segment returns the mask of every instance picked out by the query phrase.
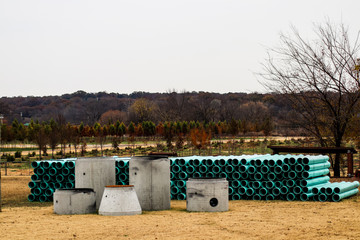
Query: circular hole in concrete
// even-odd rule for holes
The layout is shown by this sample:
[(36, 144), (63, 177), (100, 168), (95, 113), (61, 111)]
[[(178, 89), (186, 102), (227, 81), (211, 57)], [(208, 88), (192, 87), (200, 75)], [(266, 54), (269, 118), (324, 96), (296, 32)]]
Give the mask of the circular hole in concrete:
[(85, 173), (82, 174), (85, 175)]
[(137, 175), (136, 171), (134, 174), (135, 175)]
[(215, 207), (218, 205), (218, 200), (216, 198), (212, 198), (211, 200), (210, 198), (209, 204), (210, 202), (210, 206)]

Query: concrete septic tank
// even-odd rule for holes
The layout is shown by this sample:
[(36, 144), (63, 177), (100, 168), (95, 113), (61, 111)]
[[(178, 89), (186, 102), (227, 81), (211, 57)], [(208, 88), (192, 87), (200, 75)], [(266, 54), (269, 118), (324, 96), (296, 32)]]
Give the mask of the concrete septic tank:
[(111, 157), (97, 157), (93, 158), (80, 158), (75, 161), (75, 188), (91, 188), (95, 190), (96, 196), (96, 209), (99, 209), (100, 204), (103, 193), (105, 186), (110, 185), (115, 185), (116, 181), (115, 164), (115, 160)]
[(85, 188), (73, 189), (56, 189), (53, 196), (54, 213), (62, 215), (81, 214), (85, 214), (96, 213), (96, 195), (93, 189)]
[(142, 210), (135, 190), (133, 185), (113, 185), (111, 186), (106, 186), (103, 194), (99, 210), (100, 215), (112, 216), (133, 215), (141, 214)]
[(129, 181), (130, 185), (134, 185), (142, 210), (146, 211), (159, 210), (166, 210), (170, 209), (170, 161), (167, 157), (161, 156), (139, 156), (135, 157), (132, 157), (129, 163)]
[(224, 178), (191, 178), (186, 182), (187, 189), (186, 193), (187, 199), (187, 211), (217, 212), (228, 211), (228, 181)]

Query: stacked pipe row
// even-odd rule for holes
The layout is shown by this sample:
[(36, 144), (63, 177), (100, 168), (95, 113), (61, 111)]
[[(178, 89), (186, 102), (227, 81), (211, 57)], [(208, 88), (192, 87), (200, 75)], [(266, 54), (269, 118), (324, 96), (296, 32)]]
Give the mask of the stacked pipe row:
[(53, 200), (53, 194), (56, 189), (71, 188), (75, 188), (75, 158), (71, 158), (67, 159), (54, 160), (42, 161), (35, 161), (30, 164), (34, 169), (34, 174), (31, 176), (31, 180), (28, 184), (31, 193), (28, 196), (28, 200), (32, 202), (35, 201), (45, 202)]
[(179, 158), (171, 158), (171, 195), (172, 199), (182, 200), (186, 199), (186, 181), (190, 178), (197, 178), (201, 177), (210, 178), (214, 177), (219, 178), (226, 178), (229, 182), (229, 200), (247, 199), (256, 200), (271, 200), (278, 199), (291, 201), (296, 200), (335, 201), (339, 201), (344, 198), (357, 194), (359, 183), (329, 183), (329, 178), (328, 176), (330, 164), (327, 156), (282, 155), (244, 155), (242, 156), (229, 156), (203, 157), (195, 156)]
[(124, 158), (114, 157), (116, 166), (115, 168), (116, 174), (116, 184), (119, 185), (129, 185), (129, 162), (130, 158), (122, 157)]

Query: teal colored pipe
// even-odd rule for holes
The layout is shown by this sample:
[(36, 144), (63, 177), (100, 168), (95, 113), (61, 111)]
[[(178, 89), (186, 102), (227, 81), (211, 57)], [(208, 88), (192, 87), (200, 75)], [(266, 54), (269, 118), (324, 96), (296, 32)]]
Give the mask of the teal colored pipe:
[(32, 182), (33, 181), (36, 181), (40, 179), (38, 175), (37, 174), (33, 174), (31, 177)]
[(182, 193), (178, 193), (180, 194), (177, 194), (177, 200), (185, 200), (186, 198), (186, 194)]
[(294, 201), (296, 198), (295, 194), (291, 193), (289, 193), (286, 195), (286, 199), (289, 201)]
[(240, 161), (236, 158), (231, 159), (228, 161), (230, 161), (230, 165), (234, 166), (235, 167), (240, 165)]
[(40, 182), (40, 185), (39, 185), (42, 190), (47, 189), (49, 187), (47, 182)]
[(246, 180), (241, 180), (240, 182), (241, 186), (246, 187), (248, 186), (248, 181)]
[(274, 200), (275, 199), (274, 195), (270, 194), (267, 194), (265, 199), (268, 201)]
[(186, 173), (189, 174), (193, 174), (195, 172), (195, 168), (193, 166), (189, 165), (190, 166), (186, 166)]
[(241, 196), (240, 195), (235, 193), (235, 194), (232, 195), (232, 200), (240, 200), (241, 198)]
[(180, 166), (176, 164), (175, 163), (172, 167), (171, 165), (171, 172), (175, 173), (179, 173), (181, 170)]
[(193, 166), (197, 167), (201, 165), (201, 161), (198, 159), (194, 159), (193, 162)]
[(276, 174), (272, 173), (274, 172), (269, 172), (271, 173), (267, 174), (268, 180), (272, 181), (276, 180), (277, 177)]
[(66, 161), (65, 163), (65, 167), (70, 169), (74, 169), (75, 167), (75, 161)]
[(51, 167), (48, 171), (49, 175), (54, 176), (56, 175), (58, 171), (57, 170), (57, 169), (52, 167), (52, 169)]
[(302, 188), (299, 186), (294, 186), (292, 192), (293, 190), (293, 193), (298, 195), (302, 193)]
[(61, 170), (63, 167), (67, 167), (65, 165), (65, 162), (60, 161), (56, 161), (58, 162), (55, 162), (55, 167), (57, 170)]
[(66, 189), (73, 189), (74, 187), (74, 183), (72, 182), (66, 182), (65, 185)]
[(186, 180), (188, 178), (188, 174), (185, 172), (182, 172), (178, 173), (178, 175), (179, 179), (184, 180)]
[(282, 182), (280, 181), (276, 181), (274, 182), (275, 186), (275, 187), (280, 188), (283, 186)]
[(269, 167), (265, 166), (261, 166), (260, 170), (261, 168), (260, 172), (261, 171), (262, 174), (266, 174), (270, 171)]
[(267, 181), (265, 184), (265, 185), (267, 189), (271, 189), (275, 187), (275, 183), (272, 181)]
[(208, 167), (212, 167), (214, 165), (214, 161), (211, 159), (206, 159), (205, 161), (205, 165)]
[(322, 169), (326, 169), (330, 167), (331, 166), (330, 162), (323, 162), (325, 163), (314, 164), (308, 165), (304, 165), (304, 170), (307, 171), (313, 171)]
[(302, 193), (300, 196), (300, 200), (303, 201), (307, 201), (316, 194), (310, 193)]
[(41, 167), (45, 169), (49, 169), (50, 167), (50, 162), (48, 161), (41, 161), (40, 164)]
[(199, 166), (198, 171), (203, 174), (207, 172), (208, 171), (208, 167), (204, 165), (200, 165), (202, 166)]
[(42, 202), (47, 202), (48, 201), (48, 197), (45, 195), (40, 195), (39, 197), (39, 201)]
[(254, 194), (252, 197), (253, 200), (261, 200), (261, 196), (258, 194)]
[(260, 196), (264, 197), (265, 196), (268, 194), (268, 190), (265, 188), (263, 187), (259, 189), (259, 192)]
[(221, 168), (218, 166), (214, 165), (212, 168), (212, 172), (216, 174), (217, 174), (221, 172)]
[(315, 194), (317, 194), (321, 193), (320, 189), (323, 187), (326, 187), (331, 185), (331, 183), (323, 183), (325, 184), (321, 184), (310, 187), (311, 188), (311, 192)]
[(328, 161), (329, 159), (329, 157), (327, 156), (307, 156), (302, 159), (302, 164), (305, 165), (313, 164), (324, 163)]
[(249, 174), (246, 172), (242, 173), (241, 174), (241, 179), (249, 179)]
[(40, 167), (40, 162), (38, 161), (35, 161), (31, 162), (31, 167), (35, 169), (36, 168)]
[(234, 194), (235, 191), (234, 191), (233, 187), (229, 187), (228, 192), (230, 193), (227, 195), (231, 195)]
[(304, 166), (299, 164), (296, 164), (294, 170), (295, 168), (295, 172), (299, 173), (303, 171), (304, 171)]
[(175, 174), (172, 172), (170, 172), (170, 178), (172, 181), (175, 177)]
[(288, 178), (293, 179), (295, 179), (297, 177), (297, 173), (294, 171), (289, 171), (288, 174)]
[(273, 188), (271, 192), (272, 192), (272, 195), (277, 196), (279, 196), (281, 193), (279, 188), (275, 187), (276, 188)]
[(235, 170), (233, 166), (229, 165), (228, 165), (226, 166), (225, 167), (225, 172), (229, 174), (234, 172), (234, 170)]
[(246, 194), (246, 190), (249, 189), (243, 186), (242, 186), (238, 188), (238, 192), (241, 196), (242, 195)]
[(33, 193), (29, 194), (27, 198), (28, 200), (28, 201), (32, 202), (36, 201), (37, 197), (33, 194), (31, 194)]
[(61, 172), (63, 176), (67, 176), (73, 172), (71, 170), (67, 168), (63, 168)]
[(184, 159), (177, 159), (176, 164), (180, 166), (185, 166), (187, 163), (188, 162)]
[(128, 176), (124, 173), (122, 173), (118, 175), (118, 179), (121, 181), (125, 181), (128, 180)]
[(283, 164), (281, 168), (282, 168), (282, 172), (289, 172), (291, 169), (289, 165), (287, 164)]
[(261, 173), (257, 172), (254, 174), (254, 179), (257, 181), (259, 181), (263, 179), (263, 175)]
[(277, 165), (277, 166), (274, 167), (274, 173), (277, 174), (281, 174), (282, 172), (282, 167), (281, 167)]
[(250, 166), (248, 165), (241, 165), (239, 168), (239, 172), (244, 173), (247, 171)]
[(37, 176), (43, 176), (41, 175), (45, 174), (45, 170), (43, 168), (39, 167), (35, 169), (34, 170), (35, 174), (39, 175)]
[(179, 181), (175, 181), (176, 186), (179, 188), (185, 188), (186, 186), (186, 181), (182, 180), (177, 180)]
[(255, 174), (256, 172), (256, 168), (254, 166), (250, 166), (247, 168), (247, 172), (250, 174)]
[(254, 181), (253, 183), (252, 181), (252, 188), (257, 189), (261, 188), (262, 186), (262, 182), (258, 181)]
[(28, 183), (28, 187), (31, 189), (36, 188), (37, 187), (37, 183), (33, 181), (32, 181)]
[[(120, 168), (119, 167), (115, 167), (115, 173), (116, 175), (120, 174)], [(64, 173), (63, 171), (63, 175), (66, 175)], [(66, 169), (66, 168), (65, 167), (65, 169)], [(63, 170), (64, 170), (64, 169), (63, 168)]]
[(295, 181), (291, 179), (290, 179), (286, 181), (286, 186), (290, 188), (290, 187), (294, 187), (295, 185)]
[(318, 196), (318, 200), (321, 202), (325, 202), (327, 199), (328, 198), (327, 195), (322, 193), (323, 194), (319, 194)]
[(355, 195), (360, 191), (356, 188), (357, 189), (354, 189), (344, 192), (336, 194), (333, 195), (332, 198), (333, 201), (337, 202), (348, 197)]
[(42, 189), (40, 188), (34, 188), (33, 187), (32, 192), (35, 196), (40, 196), (42, 193)]
[[(199, 172), (195, 172), (193, 175), (194, 178), (198, 178), (202, 177), (202, 174)], [(221, 174), (220, 173), (220, 175), (221, 175)]]
[(276, 161), (272, 159), (271, 158), (268, 162), (268, 166), (271, 167), (275, 167), (276, 165)]
[(55, 189), (59, 189), (63, 188), (63, 187), (62, 183), (58, 182), (56, 182), (55, 181), (54, 186)]
[(247, 188), (246, 191), (246, 195), (250, 197), (251, 196), (253, 196), (255, 192), (254, 189), (250, 188)]
[(302, 177), (306, 179), (311, 178), (312, 178), (325, 175), (329, 173), (329, 169), (325, 169), (321, 170), (311, 171), (306, 172), (308, 171), (302, 173)]
[(307, 187), (320, 184), (325, 183), (327, 183), (330, 179), (330, 177), (326, 176), (322, 176), (324, 177), (319, 177), (311, 179), (307, 179), (301, 180), (300, 185), (300, 186), (305, 187)]
[(214, 178), (215, 176), (216, 175), (212, 172), (208, 172), (205, 174), (206, 178)]
[(68, 181), (73, 182), (75, 182), (75, 174), (70, 174), (68, 177)]
[(239, 188), (241, 186), (240, 181), (236, 180), (233, 180), (230, 182), (232, 187), (235, 188)]
[(46, 189), (44, 194), (48, 197), (49, 197), (53, 196), (54, 190), (50, 188)]
[(44, 174), (42, 177), (42, 181), (44, 182), (48, 182), (47, 183), (51, 181), (52, 178), (51, 177), (49, 174)]
[(286, 194), (290, 191), (289, 190), (286, 186), (282, 186), (280, 189), (280, 193), (282, 194)]
[(346, 192), (355, 188), (358, 188), (359, 186), (359, 182), (357, 181), (353, 181), (355, 182), (349, 182), (341, 184), (340, 184), (334, 188), (334, 192), (337, 194), (341, 193)]
[(241, 174), (238, 172), (234, 172), (231, 174), (231, 178), (235, 180), (239, 180), (241, 178)]

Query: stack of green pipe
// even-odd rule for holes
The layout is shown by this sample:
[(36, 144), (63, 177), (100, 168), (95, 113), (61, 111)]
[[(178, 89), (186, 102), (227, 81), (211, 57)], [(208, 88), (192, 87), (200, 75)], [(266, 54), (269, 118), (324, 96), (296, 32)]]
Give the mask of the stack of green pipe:
[(53, 160), (43, 161), (35, 161), (30, 164), (34, 169), (34, 174), (31, 176), (31, 180), (28, 184), (31, 193), (27, 196), (29, 201), (34, 201), (47, 202), (53, 200), (53, 194), (55, 189), (64, 188), (75, 188), (75, 158), (70, 158), (68, 159)]
[(113, 157), (115, 158), (116, 168), (115, 166), (116, 176), (116, 184), (119, 185), (129, 185), (129, 162), (130, 158), (128, 157), (122, 157), (124, 158), (117, 157)]
[[(336, 192), (329, 189), (335, 189), (335, 185), (330, 185), (328, 176), (330, 164), (327, 156), (315, 156), (293, 155), (254, 155), (232, 156), (196, 156), (171, 158), (171, 199), (182, 200), (186, 198), (186, 181), (190, 178), (206, 177), (225, 178), (229, 181), (229, 200), (247, 199), (252, 200), (272, 200), (277, 199), (290, 201), (294, 200), (337, 201), (353, 195), (357, 193), (357, 185), (349, 183), (340, 184), (336, 185)], [(317, 185), (321, 186), (328, 183), (328, 189), (329, 195), (326, 199), (323, 195), (317, 195), (311, 192)]]
[[(229, 200), (247, 199), (252, 200), (272, 200), (277, 199), (290, 201), (295, 200), (336, 201), (357, 194), (359, 183), (355, 182), (329, 183), (328, 173), (330, 164), (327, 156), (289, 155), (253, 155), (231, 156), (194, 156), (170, 158), (171, 166), (170, 176), (171, 186), (171, 199), (180, 200), (186, 200), (186, 181), (190, 178), (226, 178), (229, 182)], [(53, 192), (56, 188), (74, 188), (75, 180), (74, 170), (75, 166), (75, 159), (61, 159), (63, 160), (43, 161), (33, 162), (34, 174), (30, 183), (31, 193), (28, 197), (29, 201), (51, 201)], [(114, 156), (116, 164), (116, 185), (129, 185), (129, 164), (130, 158), (121, 158)]]

